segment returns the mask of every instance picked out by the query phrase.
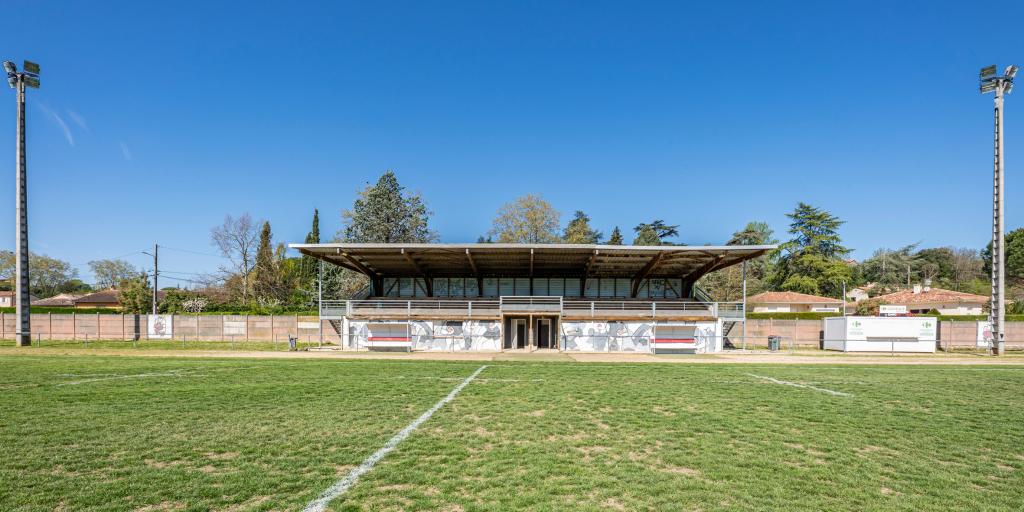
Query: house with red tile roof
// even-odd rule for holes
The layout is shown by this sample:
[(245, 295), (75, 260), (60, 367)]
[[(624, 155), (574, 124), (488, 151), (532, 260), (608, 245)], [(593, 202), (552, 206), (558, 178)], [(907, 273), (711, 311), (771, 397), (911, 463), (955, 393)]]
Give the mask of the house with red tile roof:
[(872, 298), (880, 304), (899, 305), (906, 306), (908, 312), (912, 314), (923, 314), (935, 310), (944, 315), (979, 315), (984, 314), (984, 306), (989, 302), (989, 297), (980, 295), (931, 287), (924, 287), (917, 285), (912, 288)]
[(755, 313), (788, 312), (841, 312), (844, 302), (839, 299), (812, 295), (788, 291), (768, 291), (747, 298), (747, 306), (749, 311)]

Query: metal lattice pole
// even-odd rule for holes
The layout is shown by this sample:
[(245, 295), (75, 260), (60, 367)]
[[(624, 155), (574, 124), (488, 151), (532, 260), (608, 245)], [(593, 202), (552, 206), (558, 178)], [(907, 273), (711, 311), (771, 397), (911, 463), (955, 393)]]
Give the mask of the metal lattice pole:
[(1005, 242), (1003, 220), (1004, 206), (1004, 171), (1003, 124), (1003, 87), (998, 87), (995, 92), (994, 120), (994, 165), (993, 188), (993, 232), (991, 256), (992, 260), (992, 289), (990, 315), (991, 319), (993, 339), (993, 351), (998, 355), (1004, 355), (1005, 285), (1005, 259), (1004, 246)]
[(1014, 65), (1008, 66), (1002, 75), (998, 75), (995, 64), (981, 69), (979, 76), (981, 93), (994, 92), (994, 150), (992, 247), (991, 248), (991, 280), (992, 290), (989, 319), (991, 323), (993, 340), (992, 350), (997, 356), (1005, 353), (1005, 253), (1004, 220), (1004, 194), (1005, 182), (1003, 126), (1003, 111), (1004, 95), (1012, 91), (1014, 78), (1019, 68)]
[(28, 227), (27, 214), (27, 174), (25, 125), (26, 127), (25, 90), (25, 79), (19, 78), (16, 85), (17, 93), (17, 146), (16, 153), (17, 169), (16, 186), (17, 248), (16, 259), (17, 289), (16, 312), (17, 320), (16, 345), (21, 346), (27, 346), (31, 344), (30, 320), (30, 290), (29, 267)]

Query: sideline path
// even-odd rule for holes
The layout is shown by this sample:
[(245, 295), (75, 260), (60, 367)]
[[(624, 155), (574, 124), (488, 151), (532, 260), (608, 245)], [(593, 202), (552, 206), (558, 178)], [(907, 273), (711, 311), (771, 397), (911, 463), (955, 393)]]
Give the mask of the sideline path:
[(756, 352), (742, 353), (736, 352), (699, 355), (663, 355), (616, 353), (559, 353), (555, 352), (515, 353), (476, 352), (472, 353), (428, 352), (405, 353), (320, 351), (299, 352), (199, 350), (133, 349), (42, 347), (0, 347), (0, 356), (38, 356), (53, 355), (203, 358), (330, 359), (426, 361), (493, 361), (612, 363), (741, 364), (826, 364), (831, 365), (854, 364), (895, 365), (1024, 365), (1024, 353), (1014, 353), (1000, 357), (977, 354), (913, 354), (863, 353), (853, 354), (810, 350), (787, 353)]

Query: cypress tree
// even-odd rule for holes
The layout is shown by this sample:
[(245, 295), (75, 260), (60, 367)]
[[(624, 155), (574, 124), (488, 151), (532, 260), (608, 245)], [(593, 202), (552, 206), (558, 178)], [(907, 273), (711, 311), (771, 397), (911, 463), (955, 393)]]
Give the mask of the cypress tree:
[[(314, 288), (316, 283), (318, 266), (318, 260), (308, 255), (302, 255), (301, 277), (301, 281), (300, 285), (308, 289)], [(314, 209), (311, 231), (306, 236), (304, 242), (307, 244), (316, 244), (320, 243), (320, 235), (319, 226), (318, 209)]]
[(257, 298), (275, 298), (281, 289), (277, 266), (272, 245), (272, 234), (270, 225), (267, 220), (262, 227), (255, 260), (253, 284), (253, 288)]

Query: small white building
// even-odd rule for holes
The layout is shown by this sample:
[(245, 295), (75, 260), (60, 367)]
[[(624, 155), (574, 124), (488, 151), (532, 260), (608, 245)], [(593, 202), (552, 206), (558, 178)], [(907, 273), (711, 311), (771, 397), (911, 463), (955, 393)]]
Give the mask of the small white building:
[(875, 297), (874, 300), (882, 304), (905, 306), (909, 314), (925, 314), (935, 310), (944, 315), (982, 315), (985, 304), (989, 301), (989, 297), (985, 296), (925, 286), (915, 285), (913, 288)]
[(854, 302), (858, 302), (870, 298), (870, 290), (875, 287), (874, 283), (869, 283), (869, 284), (857, 287), (847, 291), (846, 297)]
[[(4, 291), (0, 291), (0, 307), (12, 307), (12, 308), (16, 306), (16, 292), (11, 290)], [(34, 296), (30, 296), (30, 302), (33, 306), (36, 300)]]
[(748, 310), (755, 313), (788, 312), (840, 312), (844, 304), (840, 299), (819, 296), (787, 291), (781, 292), (764, 292), (747, 298), (747, 304)]

